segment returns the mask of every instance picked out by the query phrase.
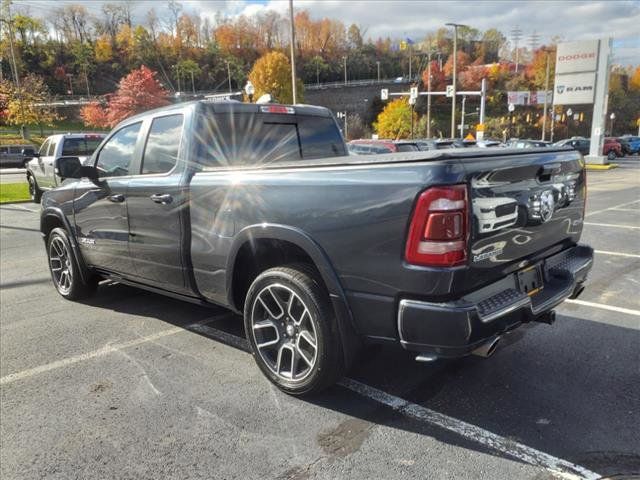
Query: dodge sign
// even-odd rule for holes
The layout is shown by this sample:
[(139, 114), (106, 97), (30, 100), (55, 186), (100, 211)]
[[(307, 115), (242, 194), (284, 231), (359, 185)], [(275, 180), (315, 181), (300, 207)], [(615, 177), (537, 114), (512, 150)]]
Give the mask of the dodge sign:
[(555, 87), (553, 97), (553, 104), (558, 105), (592, 104), (594, 100), (596, 72), (588, 73), (569, 74), (557, 76), (555, 80)]
[(597, 64), (599, 43), (598, 39), (586, 41), (563, 43), (559, 43), (557, 47), (556, 66), (556, 75), (559, 74), (585, 72), (594, 72), (597, 68)]

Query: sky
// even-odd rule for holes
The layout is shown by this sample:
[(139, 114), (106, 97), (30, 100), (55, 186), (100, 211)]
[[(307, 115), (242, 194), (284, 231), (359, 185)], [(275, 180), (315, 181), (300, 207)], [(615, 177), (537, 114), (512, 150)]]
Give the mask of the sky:
[[(507, 1), (454, 1), (388, 0), (294, 0), (294, 9), (307, 9), (313, 18), (330, 17), (340, 19), (347, 25), (355, 22), (370, 37), (410, 38), (419, 41), (430, 31), (434, 31), (448, 22), (462, 23), (481, 30), (498, 27), (505, 35), (518, 26), (522, 31), (526, 43), (529, 35), (538, 34), (542, 44), (557, 36), (566, 41), (573, 41), (611, 36), (614, 40), (614, 63), (640, 65), (640, 0), (612, 1)], [(212, 19), (217, 12), (229, 17), (272, 9), (285, 14), (288, 10), (288, 0), (182, 0), (183, 10), (192, 13), (197, 12)], [(69, 3), (83, 4), (91, 13), (99, 14), (104, 0), (12, 0), (16, 8), (28, 7), (30, 13), (44, 16), (53, 9)], [(143, 23), (144, 16), (151, 7), (155, 8), (161, 18), (168, 13), (166, 0), (132, 0), (135, 19)]]

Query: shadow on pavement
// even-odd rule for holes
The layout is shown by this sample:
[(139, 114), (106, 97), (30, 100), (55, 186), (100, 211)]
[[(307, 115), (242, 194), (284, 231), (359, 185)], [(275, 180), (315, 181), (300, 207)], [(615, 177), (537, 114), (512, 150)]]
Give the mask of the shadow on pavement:
[[(640, 373), (640, 331), (570, 316), (560, 315), (554, 327), (540, 325), (527, 330), (514, 344), (501, 348), (489, 360), (475, 357), (424, 364), (415, 362), (407, 353), (397, 348), (377, 347), (365, 349), (349, 377), (409, 401), (469, 423), (549, 454), (583, 466), (604, 475), (636, 474), (640, 472)], [(504, 455), (476, 442), (440, 428), (413, 420), (341, 387), (334, 387), (320, 395), (303, 400), (362, 420), (330, 435), (330, 442), (319, 436), (318, 441), (323, 448), (338, 452), (348, 447), (359, 430), (378, 424), (426, 435), (448, 444), (500, 457)], [(100, 285), (98, 295), (85, 303), (126, 313), (151, 317), (182, 327), (203, 319), (221, 315), (211, 326), (226, 333), (244, 338), (242, 318), (220, 307), (210, 308), (194, 305), (118, 284)], [(195, 332), (210, 338), (205, 332)]]

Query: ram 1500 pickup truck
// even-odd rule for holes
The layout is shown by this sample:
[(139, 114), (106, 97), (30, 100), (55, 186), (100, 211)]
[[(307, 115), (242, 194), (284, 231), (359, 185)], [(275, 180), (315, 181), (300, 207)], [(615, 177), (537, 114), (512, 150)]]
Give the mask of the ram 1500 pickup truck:
[(318, 106), (197, 102), (174, 105), (127, 119), (111, 132), (85, 164), (70, 156), (58, 163), (64, 184), (43, 194), (41, 224), (53, 283), (61, 296), (75, 300), (93, 292), (99, 278), (116, 281), (201, 304), (219, 304), (243, 315), (246, 334), (259, 369), (278, 387), (291, 394), (312, 393), (336, 382), (350, 365), (359, 346), (378, 341), (399, 345), (423, 361), (460, 357), (473, 353), (489, 356), (502, 336), (526, 322), (553, 322), (553, 307), (581, 292), (593, 258), (592, 248), (578, 243), (582, 232), (586, 192), (584, 164), (579, 152), (567, 149), (460, 149), (350, 157), (331, 112)]

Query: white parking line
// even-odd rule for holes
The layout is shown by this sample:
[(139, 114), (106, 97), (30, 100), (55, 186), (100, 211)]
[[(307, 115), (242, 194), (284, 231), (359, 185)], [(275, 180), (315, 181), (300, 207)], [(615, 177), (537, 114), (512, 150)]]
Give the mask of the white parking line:
[(576, 299), (568, 299), (564, 301), (570, 304), (574, 304), (584, 306), (617, 312), (636, 316), (640, 316), (640, 310), (637, 310), (614, 306), (592, 302), (585, 301)]
[(168, 336), (194, 329), (221, 317), (215, 317), (183, 327), (176, 327), (161, 331), (154, 334), (118, 344), (108, 345), (100, 349), (67, 358), (4, 376), (0, 378), (0, 385), (4, 385), (42, 373), (57, 369), (83, 361), (102, 356), (134, 346), (153, 341)]
[(597, 254), (602, 254), (606, 255), (619, 256), (633, 258), (640, 258), (640, 254), (633, 254), (617, 252), (598, 250), (593, 251)]
[(346, 378), (338, 383), (344, 387), (376, 402), (389, 407), (404, 415), (455, 433), (484, 445), (529, 464), (545, 468), (557, 476), (567, 479), (583, 479), (596, 480), (602, 478), (601, 475), (583, 467), (545, 453), (496, 434), (479, 427), (416, 404), (390, 394), (352, 379)]
[[(587, 213), (585, 216), (586, 217), (611, 210), (613, 210), (619, 208), (624, 207), (640, 202), (640, 200), (636, 200), (634, 201), (628, 202), (603, 209), (592, 212)], [(587, 197), (587, 201), (588, 203), (588, 199)]]
[(615, 228), (634, 229), (640, 229), (640, 226), (625, 225), (611, 224), (602, 223), (584, 222), (584, 225), (596, 226), (605, 227)]

